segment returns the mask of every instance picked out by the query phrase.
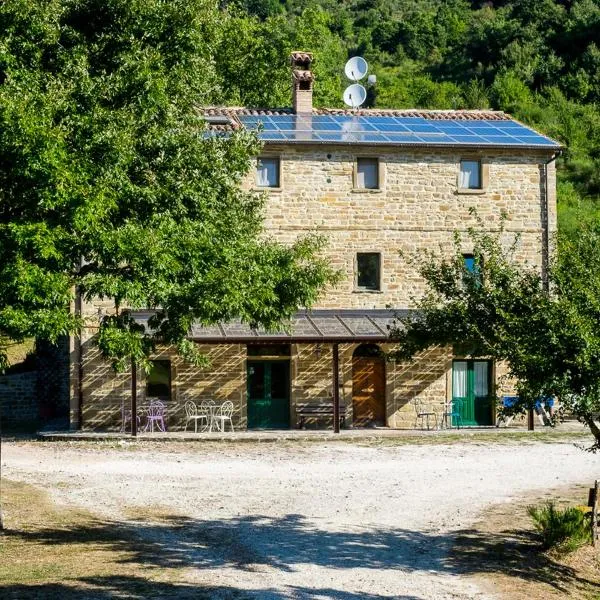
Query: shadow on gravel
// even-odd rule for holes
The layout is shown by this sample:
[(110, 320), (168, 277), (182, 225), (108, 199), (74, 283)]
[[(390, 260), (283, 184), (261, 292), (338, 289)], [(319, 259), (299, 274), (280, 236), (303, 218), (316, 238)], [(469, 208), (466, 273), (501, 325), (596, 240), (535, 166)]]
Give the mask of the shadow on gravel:
[[(420, 532), (397, 529), (359, 529), (334, 532), (318, 528), (313, 522), (294, 514), (275, 519), (257, 516), (219, 521), (163, 516), (153, 521), (95, 522), (90, 526), (30, 531), (8, 531), (5, 535), (16, 536), (25, 542), (53, 545), (85, 545), (89, 544), (123, 554), (121, 562), (139, 565), (140, 570), (158, 568), (203, 570), (226, 567), (260, 573), (265, 567), (291, 573), (303, 564), (338, 569), (388, 569), (408, 572), (420, 570), (436, 574), (474, 574), (507, 573), (524, 579), (546, 583), (563, 592), (570, 586), (586, 585), (600, 591), (599, 583), (579, 578), (576, 571), (538, 553), (531, 534), (514, 532), (492, 534), (466, 530), (453, 537), (432, 532)], [(356, 594), (325, 588), (321, 590), (291, 588), (284, 592), (266, 589), (250, 591), (230, 587), (208, 588), (150, 581), (142, 577), (75, 579), (70, 585), (0, 587), (1, 598), (60, 598), (66, 600), (89, 598), (196, 598), (233, 599), (256, 598), (277, 600), (289, 597), (290, 592), (298, 597), (344, 600), (377, 600), (391, 596)], [(392, 596), (402, 600), (419, 600), (416, 596)]]
[(101, 578), (73, 580), (70, 584), (60, 584), (0, 586), (1, 597), (6, 600), (135, 600), (176, 598), (180, 600), (287, 600), (291, 597), (300, 598), (318, 598), (322, 600), (403, 600), (424, 600), (420, 597), (403, 595), (386, 596), (370, 594), (346, 592), (330, 588), (306, 588), (294, 586), (284, 591), (269, 589), (260, 589), (249, 591), (243, 591), (233, 587), (221, 586), (217, 587), (188, 585), (168, 582), (149, 582), (145, 578), (133, 577), (105, 577)]

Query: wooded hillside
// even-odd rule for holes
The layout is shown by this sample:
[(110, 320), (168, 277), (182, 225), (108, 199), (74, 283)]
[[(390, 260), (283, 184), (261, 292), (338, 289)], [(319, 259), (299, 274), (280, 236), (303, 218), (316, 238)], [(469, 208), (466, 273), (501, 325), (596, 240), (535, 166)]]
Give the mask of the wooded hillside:
[(215, 55), (219, 101), (252, 106), (287, 106), (291, 102), (288, 57), (290, 49), (308, 50), (315, 53), (315, 102), (317, 106), (340, 106), (344, 86), (343, 65), (348, 56), (363, 54), (378, 79), (373, 106), (381, 107), (466, 108), (491, 108), (503, 110), (566, 144), (567, 149), (559, 161), (559, 197), (560, 227), (573, 232), (582, 218), (600, 218), (600, 0), (520, 0), (487, 2), (459, 0), (240, 0), (222, 3), (221, 33)]

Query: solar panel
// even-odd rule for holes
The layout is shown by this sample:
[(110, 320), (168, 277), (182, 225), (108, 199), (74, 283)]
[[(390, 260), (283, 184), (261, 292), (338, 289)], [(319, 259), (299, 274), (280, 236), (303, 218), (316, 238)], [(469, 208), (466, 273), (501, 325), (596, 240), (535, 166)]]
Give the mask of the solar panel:
[(560, 148), (558, 143), (515, 121), (509, 120), (479, 120), (427, 119), (423, 117), (400, 117), (381, 115), (374, 116), (362, 115), (289, 115), (240, 115), (239, 119), (245, 128), (257, 131), (258, 137), (264, 141), (304, 143), (344, 143), (454, 146), (458, 145), (471, 146), (483, 146)]

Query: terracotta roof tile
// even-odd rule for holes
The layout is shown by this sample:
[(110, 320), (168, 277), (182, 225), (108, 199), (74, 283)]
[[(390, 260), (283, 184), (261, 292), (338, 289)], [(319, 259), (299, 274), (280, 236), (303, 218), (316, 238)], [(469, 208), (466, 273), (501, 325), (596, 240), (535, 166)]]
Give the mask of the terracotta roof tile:
[[(418, 117), (434, 120), (511, 120), (505, 112), (489, 110), (438, 110), (416, 109), (361, 109), (355, 110), (339, 108), (313, 108), (312, 115), (333, 115), (366, 116)], [(260, 116), (287, 115), (294, 114), (292, 108), (272, 108), (268, 109), (239, 107), (206, 107), (201, 112), (206, 115), (226, 115), (235, 119), (236, 116), (247, 115)]]

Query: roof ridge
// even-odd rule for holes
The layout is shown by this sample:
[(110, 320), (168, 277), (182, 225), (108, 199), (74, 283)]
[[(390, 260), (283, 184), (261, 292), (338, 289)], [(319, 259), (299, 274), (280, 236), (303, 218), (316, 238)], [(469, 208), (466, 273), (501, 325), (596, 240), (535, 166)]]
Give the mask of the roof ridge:
[[(313, 108), (312, 116), (342, 115), (357, 116), (424, 117), (434, 119), (481, 120), (508, 120), (512, 118), (504, 112), (490, 109), (431, 109), (409, 108), (400, 109), (388, 108), (365, 108), (361, 109), (335, 108)], [(296, 115), (291, 107), (265, 108), (258, 108), (235, 106), (207, 106), (199, 109), (202, 113), (208, 116), (227, 115), (232, 117), (241, 116), (262, 116), (285, 115)]]

